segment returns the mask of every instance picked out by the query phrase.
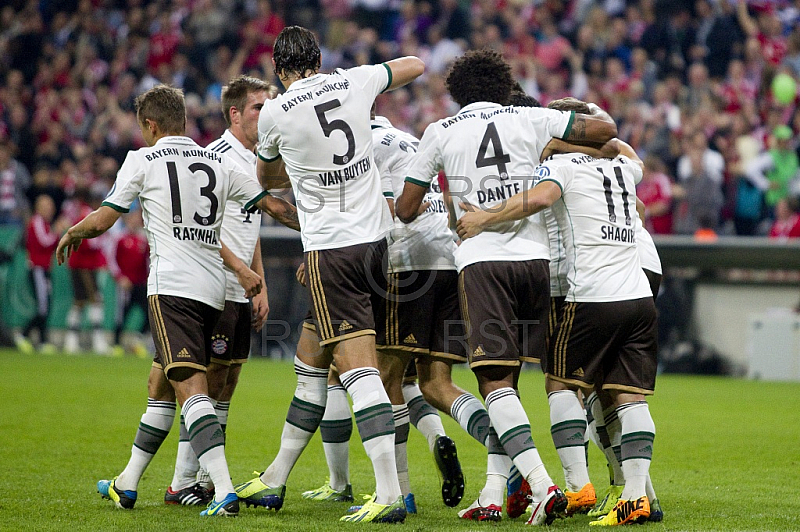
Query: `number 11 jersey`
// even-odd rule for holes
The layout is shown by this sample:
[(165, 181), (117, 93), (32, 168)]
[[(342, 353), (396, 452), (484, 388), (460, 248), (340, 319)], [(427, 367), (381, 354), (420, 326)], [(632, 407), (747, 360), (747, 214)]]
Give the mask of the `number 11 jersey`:
[(388, 88), (392, 81), (390, 67), (382, 64), (361, 66), (345, 70), (337, 70), (330, 74), (318, 74), (294, 82), (285, 93), (265, 102), (259, 117), (258, 157), (268, 162), (282, 157), (295, 194), (304, 251), (331, 249), (378, 241), (392, 229), (392, 219), (382, 192), (379, 172), (374, 162), (370, 118), (370, 110), (376, 96)]
[(229, 156), (202, 148), (189, 138), (180, 136), (168, 136), (160, 139), (152, 146), (129, 152), (118, 173), (113, 187), (102, 205), (127, 213), (137, 197), (141, 203), (145, 228), (150, 248), (150, 270), (148, 278), (148, 295), (169, 295), (195, 300), (220, 310), (225, 306), (225, 277), (220, 250), (220, 231), (226, 202), (230, 199), (241, 202), (249, 209), (267, 192)]

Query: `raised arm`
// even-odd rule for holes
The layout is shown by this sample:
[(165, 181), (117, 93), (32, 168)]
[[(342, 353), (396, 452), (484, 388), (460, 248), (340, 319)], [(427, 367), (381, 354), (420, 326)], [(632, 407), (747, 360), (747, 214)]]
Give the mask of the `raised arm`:
[(740, 26), (748, 37), (755, 37), (758, 33), (758, 26), (756, 21), (749, 14), (746, 0), (739, 0), (737, 6), (737, 18)]
[(387, 91), (401, 87), (409, 83), (424, 73), (425, 66), (424, 62), (415, 56), (407, 56), (392, 60), (385, 63), (390, 71), (390, 82)]
[(57, 260), (59, 265), (63, 264), (72, 252), (78, 249), (83, 239), (88, 239), (97, 237), (106, 232), (118, 220), (122, 213), (108, 206), (102, 206), (91, 213), (78, 223), (67, 230), (57, 246), (56, 252)]

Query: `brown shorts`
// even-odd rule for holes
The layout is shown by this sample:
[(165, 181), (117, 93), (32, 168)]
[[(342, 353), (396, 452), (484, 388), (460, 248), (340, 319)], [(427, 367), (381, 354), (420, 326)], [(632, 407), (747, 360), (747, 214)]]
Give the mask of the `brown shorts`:
[(466, 362), (467, 355), (466, 337), (459, 307), (458, 288), (458, 274), (453, 270), (420, 270), (390, 274), (386, 299), (379, 315), (379, 324), (376, 342), (378, 348), (387, 348), (408, 351), (417, 355), (426, 355)]
[(387, 245), (384, 238), (379, 241), (332, 249), (305, 252), (305, 262), (308, 279), (307, 283), (311, 297), (315, 326), (322, 346), (358, 336), (376, 334), (377, 315), (384, 302), (386, 291), (386, 257)]
[(555, 333), (553, 347), (550, 351), (544, 370), (554, 380), (591, 389), (597, 383), (602, 384), (602, 388), (649, 395), (654, 392), (657, 364), (657, 324), (655, 306), (651, 297), (617, 302), (589, 303), (567, 302)]
[(462, 314), (466, 325), (469, 347), (469, 361), (472, 368), (488, 365), (516, 366), (523, 362), (537, 362), (546, 352), (550, 298), (548, 260), (530, 260), (526, 261), (492, 261), (475, 263), (464, 268), (459, 275), (459, 288)]
[(83, 269), (72, 269), (71, 274), (73, 289), (73, 297), (76, 302), (81, 302), (94, 303), (99, 301), (99, 295), (97, 279), (97, 270)]
[(210, 339), (211, 362), (223, 365), (242, 364), (247, 361), (250, 350), (250, 338), (252, 307), (250, 303), (243, 303), (226, 301), (224, 309), (215, 327)]
[(208, 341), (220, 316), (220, 311), (203, 303), (182, 297), (163, 295), (150, 295), (148, 299), (148, 313), (151, 330), (156, 349), (154, 364), (164, 369), (168, 377), (171, 369), (181, 367), (188, 367), (205, 371), (211, 358), (210, 342)]

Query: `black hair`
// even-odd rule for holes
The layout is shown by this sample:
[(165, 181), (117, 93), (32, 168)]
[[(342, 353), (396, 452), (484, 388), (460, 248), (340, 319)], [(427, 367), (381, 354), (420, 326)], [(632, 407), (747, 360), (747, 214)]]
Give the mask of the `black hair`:
[(511, 94), (508, 101), (508, 105), (523, 107), (541, 107), (541, 103), (534, 97), (529, 95), (522, 91), (513, 90)]
[(310, 30), (299, 26), (288, 26), (281, 31), (274, 45), (273, 57), (275, 64), (274, 73), (280, 77), (295, 74), (301, 77), (309, 70), (315, 73), (321, 66), (321, 53), (316, 38)]
[(549, 103), (547, 108), (563, 111), (573, 111), (579, 114), (591, 114), (591, 111), (587, 103), (572, 97), (568, 97), (557, 100), (554, 100)]
[(455, 60), (447, 75), (446, 82), (447, 89), (454, 100), (462, 107), (475, 102), (484, 101), (507, 105), (514, 82), (510, 67), (498, 52), (490, 49), (472, 50)]

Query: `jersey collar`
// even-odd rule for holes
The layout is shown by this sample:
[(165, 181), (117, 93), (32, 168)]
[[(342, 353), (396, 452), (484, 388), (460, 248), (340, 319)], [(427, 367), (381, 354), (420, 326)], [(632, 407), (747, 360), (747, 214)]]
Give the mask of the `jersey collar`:
[(386, 118), (382, 116), (377, 116), (371, 120), (371, 129), (386, 128), (393, 127), (390, 121)]
[(470, 112), (482, 109), (491, 109), (504, 107), (498, 103), (490, 102), (475, 102), (464, 107), (460, 110), (458, 114)]
[(195, 141), (190, 138), (185, 136), (170, 135), (158, 139), (154, 145), (155, 146), (168, 143), (171, 144), (196, 145)]
[(308, 87), (322, 82), (327, 75), (322, 73), (318, 73), (314, 75), (307, 78), (304, 78), (293, 83), (284, 93), (285, 94), (292, 91), (298, 90), (302, 90)]
[(247, 161), (255, 165), (256, 157), (255, 152), (247, 150), (238, 138), (237, 139), (229, 129), (226, 129), (221, 138), (230, 144), (235, 151), (246, 161)]

